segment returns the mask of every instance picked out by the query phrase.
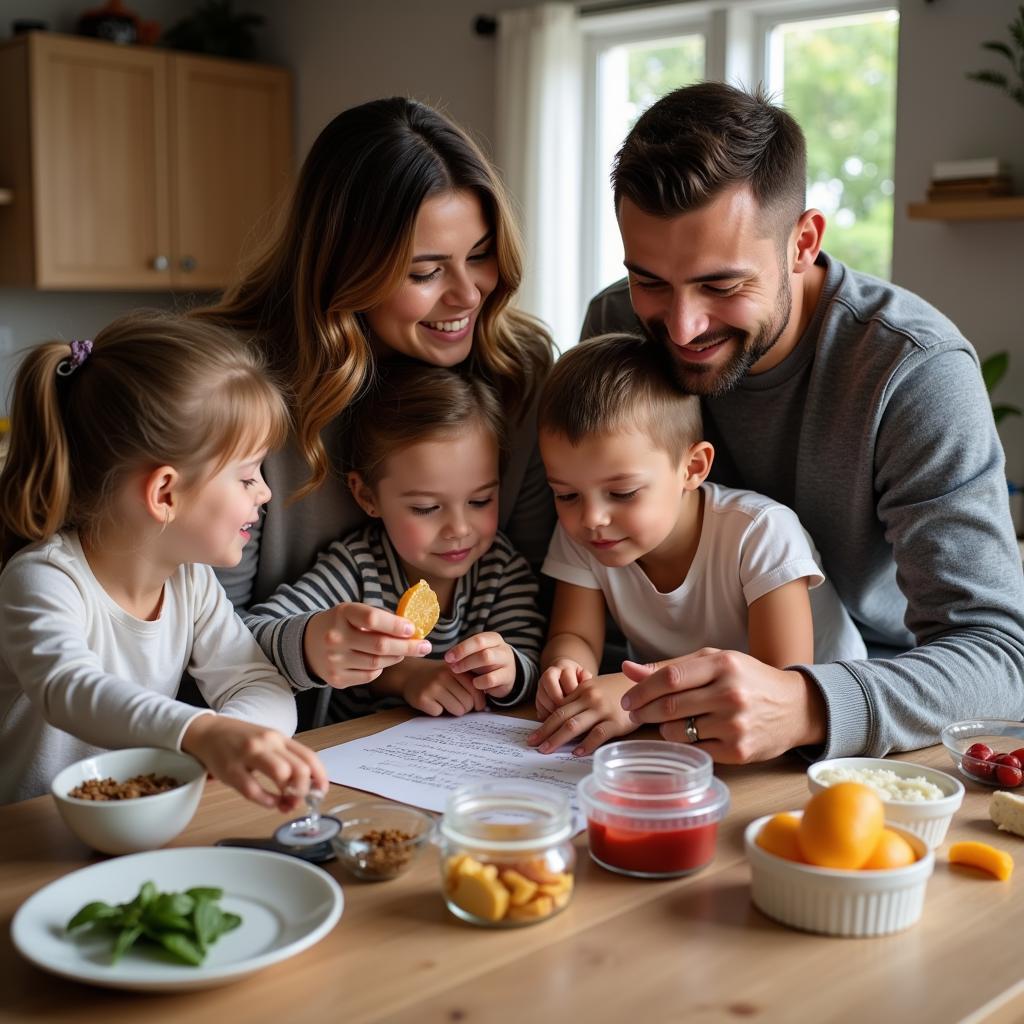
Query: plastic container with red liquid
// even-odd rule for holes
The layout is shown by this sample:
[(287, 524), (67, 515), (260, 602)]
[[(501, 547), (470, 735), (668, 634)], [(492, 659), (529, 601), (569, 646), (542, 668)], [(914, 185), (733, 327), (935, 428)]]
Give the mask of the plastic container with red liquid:
[(667, 878), (690, 874), (706, 866), (714, 857), (719, 822), (725, 817), (729, 804), (729, 788), (713, 775), (713, 759), (698, 747), (664, 741), (622, 741), (599, 748), (594, 757), (592, 773), (578, 784), (581, 807), (587, 818), (591, 857), (601, 866), (626, 875), (645, 878)]

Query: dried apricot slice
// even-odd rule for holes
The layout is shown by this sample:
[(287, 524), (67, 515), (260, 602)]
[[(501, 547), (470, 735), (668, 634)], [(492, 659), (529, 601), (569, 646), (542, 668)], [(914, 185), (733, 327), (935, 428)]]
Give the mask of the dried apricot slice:
[(908, 841), (902, 836), (890, 829), (884, 828), (877, 844), (869, 858), (862, 866), (862, 870), (883, 870), (908, 866), (916, 861), (915, 851)]
[(1013, 859), (1010, 854), (982, 842), (974, 841), (963, 841), (952, 844), (949, 851), (949, 862), (975, 867), (992, 875), (999, 880), (1007, 880), (1011, 877), (1014, 865)]
[(804, 862), (798, 839), (800, 819), (789, 813), (781, 813), (773, 816), (762, 827), (755, 841), (757, 846), (776, 856), (795, 862)]
[(404, 592), (398, 603), (396, 614), (411, 621), (416, 628), (415, 638), (424, 639), (435, 626), (440, 616), (439, 602), (436, 595), (425, 580), (421, 579)]

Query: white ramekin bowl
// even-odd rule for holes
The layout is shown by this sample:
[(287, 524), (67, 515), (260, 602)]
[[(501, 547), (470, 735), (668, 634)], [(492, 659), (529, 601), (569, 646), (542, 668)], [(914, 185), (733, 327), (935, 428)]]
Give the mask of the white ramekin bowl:
[(918, 859), (906, 867), (881, 870), (842, 870), (823, 868), (787, 860), (770, 853), (756, 845), (756, 836), (772, 815), (766, 815), (750, 823), (744, 833), (746, 854), (751, 866), (752, 899), (756, 907), (768, 917), (793, 928), (832, 936), (869, 937), (885, 935), (904, 930), (917, 922), (922, 913), (927, 881), (934, 869), (934, 854), (921, 837), (899, 826), (890, 824), (891, 828), (910, 843)]
[(865, 757), (847, 757), (821, 761), (811, 765), (807, 770), (808, 787), (813, 795), (827, 786), (818, 781), (818, 774), (829, 768), (864, 769), (887, 769), (902, 778), (922, 778), (938, 787), (944, 795), (939, 799), (923, 801), (899, 801), (883, 796), (886, 822), (901, 827), (922, 838), (930, 848), (935, 849), (942, 844), (954, 815), (961, 805), (966, 789), (959, 780), (944, 772), (907, 761)]
[[(109, 751), (82, 760), (60, 771), (52, 781), (51, 791), (61, 817), (72, 832), (95, 850), (111, 854), (134, 853), (161, 847), (182, 832), (192, 818), (200, 800), (207, 772), (199, 762), (187, 754), (156, 748), (132, 748)], [(168, 775), (182, 783), (177, 788), (154, 795), (115, 801), (93, 801), (70, 797), (68, 793), (87, 780), (110, 778), (122, 782), (141, 774)]]

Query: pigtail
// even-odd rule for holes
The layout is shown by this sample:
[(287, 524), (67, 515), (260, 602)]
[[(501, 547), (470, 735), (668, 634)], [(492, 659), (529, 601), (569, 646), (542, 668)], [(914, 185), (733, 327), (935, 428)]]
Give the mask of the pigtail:
[(52, 536), (65, 524), (72, 498), (68, 439), (62, 415), (60, 389), (74, 383), (57, 374), (58, 367), (69, 358), (67, 343), (52, 342), (37, 347), (27, 354), (16, 375), (11, 412), (11, 428), (7, 458), (0, 476), (0, 562), (4, 563), (23, 546)]

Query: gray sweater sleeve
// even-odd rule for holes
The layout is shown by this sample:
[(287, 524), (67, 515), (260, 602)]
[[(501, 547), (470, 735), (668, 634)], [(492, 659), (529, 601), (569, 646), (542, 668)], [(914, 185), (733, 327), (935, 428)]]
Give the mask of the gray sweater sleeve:
[(828, 736), (822, 756), (877, 755), (934, 744), (943, 724), (970, 717), (1024, 718), (1024, 576), (1009, 513), (1003, 454), (975, 358), (970, 350), (959, 346), (907, 358), (905, 371), (894, 376), (877, 425), (873, 471), (875, 509), (894, 556), (897, 586), (907, 599), (905, 623), (919, 646), (894, 656), (854, 662), (803, 667), (821, 689), (828, 709)]

